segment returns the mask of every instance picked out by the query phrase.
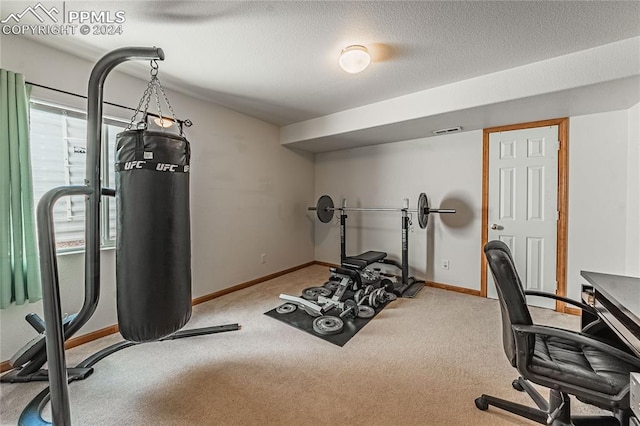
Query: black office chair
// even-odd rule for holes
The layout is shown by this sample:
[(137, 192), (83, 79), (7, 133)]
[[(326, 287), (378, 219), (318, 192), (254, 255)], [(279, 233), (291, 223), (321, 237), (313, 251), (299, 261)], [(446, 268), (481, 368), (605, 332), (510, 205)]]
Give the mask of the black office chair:
[[(474, 401), (478, 409), (487, 410), (490, 405), (513, 413), (539, 423), (557, 426), (566, 425), (627, 425), (631, 414), (629, 396), (630, 372), (640, 371), (640, 359), (583, 332), (575, 332), (557, 328), (533, 324), (526, 302), (526, 298), (509, 249), (502, 241), (491, 241), (483, 248), (496, 285), (501, 309), (504, 352), (521, 376), (512, 383), (514, 389), (526, 391), (540, 408), (537, 409), (483, 394)], [(614, 416), (571, 416), (569, 395), (574, 395), (578, 400), (612, 412)], [(535, 390), (529, 381), (550, 389), (550, 398), (548, 402)]]

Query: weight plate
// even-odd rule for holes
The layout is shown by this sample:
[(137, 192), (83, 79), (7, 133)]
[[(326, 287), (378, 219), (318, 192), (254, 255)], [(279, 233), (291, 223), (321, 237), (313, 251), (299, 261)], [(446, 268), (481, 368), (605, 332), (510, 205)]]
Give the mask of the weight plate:
[(372, 292), (369, 296), (369, 305), (375, 308), (379, 306), (379, 303), (375, 294), (373, 293)]
[(386, 292), (391, 292), (393, 291), (395, 287), (393, 282), (389, 279), (388, 278), (384, 278), (381, 282), (382, 289), (383, 288), (384, 288)]
[(280, 314), (287, 314), (292, 312), (296, 310), (296, 305), (291, 303), (286, 303), (276, 308), (276, 312)]
[(397, 299), (397, 295), (393, 293), (389, 292), (387, 293), (386, 294), (386, 300), (389, 301), (393, 301)]
[(332, 291), (332, 292), (336, 290), (338, 288), (339, 284), (338, 282), (329, 280), (330, 281), (325, 282), (325, 283), (323, 286), (323, 287), (328, 289)]
[(420, 228), (424, 229), (427, 227), (428, 221), (429, 209), (429, 205), (427, 197), (425, 193), (421, 193), (419, 196), (418, 203), (417, 215)]
[(344, 326), (344, 322), (340, 318), (333, 316), (320, 316), (313, 320), (313, 330), (317, 333), (323, 335), (333, 335), (341, 332)]
[(363, 290), (359, 289), (361, 290), (357, 290), (354, 294), (354, 299), (357, 304), (359, 304), (361, 300), (364, 296), (363, 295)]
[(374, 291), (374, 287), (371, 285), (367, 285), (365, 288), (364, 294), (365, 296), (369, 295)]
[(321, 295), (325, 297), (329, 297), (332, 293), (330, 289), (323, 287), (311, 287), (305, 288), (302, 292), (302, 297), (308, 300), (317, 301), (319, 296)]
[(334, 210), (327, 210), (329, 209), (333, 209), (334, 205), (331, 197), (327, 195), (322, 195), (318, 200), (316, 208), (317, 208), (317, 216), (320, 221), (324, 223), (329, 223), (333, 218), (334, 214)]
[(375, 309), (369, 306), (365, 306), (361, 305), (359, 308), (358, 317), (361, 318), (367, 319), (372, 318), (375, 314)]
[(379, 303), (383, 303), (386, 301), (386, 297), (385, 293), (384, 288), (379, 288), (377, 291), (377, 299)]
[(344, 303), (344, 310), (343, 312), (345, 317), (352, 319), (356, 318), (358, 316), (359, 310), (358, 306), (356, 302), (352, 300), (346, 300)]

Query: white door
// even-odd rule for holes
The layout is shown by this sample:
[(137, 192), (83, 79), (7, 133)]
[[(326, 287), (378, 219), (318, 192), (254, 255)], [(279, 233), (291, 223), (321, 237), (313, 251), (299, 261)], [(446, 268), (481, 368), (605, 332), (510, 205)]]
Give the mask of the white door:
[[(542, 291), (555, 294), (557, 286), (556, 271), (558, 164), (558, 125), (501, 132), (489, 133), (489, 194), (488, 217), (488, 240), (502, 239), (509, 247), (513, 256), (519, 276), (525, 289)], [(528, 304), (555, 309), (555, 300), (537, 297), (528, 297)], [(498, 298), (490, 270), (487, 279), (488, 286), (487, 291), (488, 297)]]

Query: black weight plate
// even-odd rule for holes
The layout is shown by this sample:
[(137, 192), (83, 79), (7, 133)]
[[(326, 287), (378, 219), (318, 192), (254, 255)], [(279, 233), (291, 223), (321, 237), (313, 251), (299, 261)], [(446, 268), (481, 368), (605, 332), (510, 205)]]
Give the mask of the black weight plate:
[(319, 296), (321, 295), (325, 297), (329, 297), (332, 293), (330, 289), (323, 287), (311, 287), (305, 288), (302, 292), (302, 297), (307, 300), (317, 301)]
[(429, 205), (427, 197), (425, 193), (420, 193), (418, 201), (418, 208), (417, 210), (418, 220), (420, 228), (425, 229), (428, 223)]
[(313, 319), (313, 330), (317, 333), (323, 335), (331, 335), (336, 334), (341, 332), (344, 326), (344, 322), (340, 318), (333, 316), (321, 316)]
[(358, 316), (360, 318), (367, 319), (372, 318), (375, 314), (375, 309), (369, 306), (364, 306), (362, 305), (357, 308), (359, 309)]
[(296, 310), (296, 305), (291, 303), (286, 303), (276, 308), (276, 312), (280, 314), (287, 314), (292, 312)]
[(317, 216), (320, 221), (324, 223), (328, 223), (332, 220), (334, 215), (334, 211), (329, 209), (333, 209), (334, 205), (331, 197), (327, 195), (322, 195), (318, 200), (316, 208), (317, 208)]
[(393, 291), (395, 287), (393, 283), (390, 279), (386, 278), (383, 278), (381, 282), (381, 288), (384, 288), (386, 292), (391, 292)]

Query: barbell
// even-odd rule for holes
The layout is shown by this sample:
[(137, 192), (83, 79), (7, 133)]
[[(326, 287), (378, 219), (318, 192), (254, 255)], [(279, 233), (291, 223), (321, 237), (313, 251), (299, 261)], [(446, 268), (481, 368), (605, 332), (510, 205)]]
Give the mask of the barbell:
[(311, 211), (316, 211), (318, 219), (324, 223), (329, 223), (333, 218), (335, 211), (360, 211), (371, 212), (375, 211), (402, 212), (410, 212), (417, 213), (420, 228), (425, 229), (428, 223), (428, 216), (433, 213), (443, 214), (456, 213), (456, 209), (432, 209), (429, 205), (428, 199), (425, 193), (421, 193), (418, 198), (418, 207), (415, 209), (409, 209), (408, 204), (408, 199), (405, 199), (405, 206), (401, 208), (378, 208), (340, 207), (335, 207), (332, 198), (328, 195), (323, 195), (319, 198), (315, 207), (307, 207)]

